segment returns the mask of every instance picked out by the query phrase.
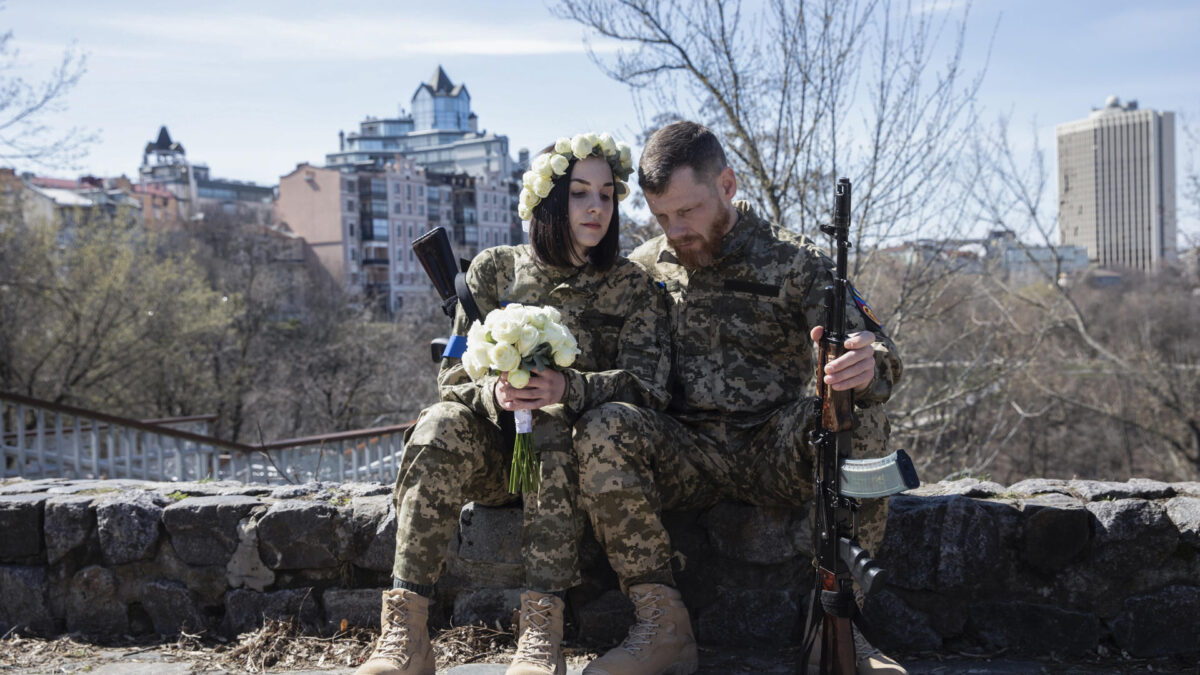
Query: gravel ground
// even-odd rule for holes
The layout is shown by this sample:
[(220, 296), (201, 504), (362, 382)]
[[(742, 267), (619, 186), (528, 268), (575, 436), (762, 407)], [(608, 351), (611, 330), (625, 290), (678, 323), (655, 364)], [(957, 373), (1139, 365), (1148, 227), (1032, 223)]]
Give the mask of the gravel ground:
[[(68, 637), (52, 640), (30, 639), (9, 636), (0, 641), (0, 675), (39, 675), (83, 673), (90, 675), (205, 675), (255, 673), (289, 673), (293, 675), (350, 675), (369, 651), (375, 635), (367, 631), (349, 633), (331, 639), (300, 635), (289, 624), (272, 624), (235, 642), (207, 642), (188, 636), (169, 642), (98, 645)], [(1136, 673), (1200, 673), (1198, 659), (1136, 659), (1115, 655), (1070, 661), (956, 654), (917, 654), (901, 659), (911, 675), (943, 675), (960, 673), (978, 675), (1058, 674), (1077, 675), (1128, 675)], [(435, 641), (440, 673), (451, 675), (503, 675), (511, 652), (511, 634), (480, 628), (460, 628), (442, 633)], [(701, 647), (701, 675), (790, 674), (795, 672), (795, 652), (720, 649)], [(569, 675), (577, 675), (596, 652), (584, 649), (569, 648)]]

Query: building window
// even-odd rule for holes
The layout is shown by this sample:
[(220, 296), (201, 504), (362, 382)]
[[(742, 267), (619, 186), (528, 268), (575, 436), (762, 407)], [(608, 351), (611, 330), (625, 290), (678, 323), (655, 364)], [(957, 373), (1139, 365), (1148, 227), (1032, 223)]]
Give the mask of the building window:
[(412, 214), (412, 204), (407, 202), (406, 207), (406, 213), (410, 215)]
[(418, 204), (418, 215), (423, 216), (425, 215), (425, 208), (423, 204)]
[(406, 188), (406, 198), (408, 199), (412, 199), (412, 185), (407, 183)]
[(348, 225), (348, 236), (351, 238), (355, 237), (355, 224), (351, 222)]
[(423, 197), (425, 196), (425, 186), (423, 185), (418, 185), (418, 196)]
[(393, 208), (393, 212), (398, 214), (402, 212), (402, 206), (400, 202), (395, 202)]
[(346, 205), (346, 210), (349, 211), (354, 211), (355, 209), (355, 204), (354, 200), (347, 200)]

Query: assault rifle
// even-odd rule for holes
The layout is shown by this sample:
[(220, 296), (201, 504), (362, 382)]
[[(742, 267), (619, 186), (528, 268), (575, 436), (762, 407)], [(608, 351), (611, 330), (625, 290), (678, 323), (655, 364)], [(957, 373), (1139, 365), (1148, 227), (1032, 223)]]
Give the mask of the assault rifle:
[[(483, 320), (467, 284), (465, 275), (470, 261), (461, 258), (457, 266), (445, 228), (437, 227), (413, 241), (412, 247), (443, 301), (442, 310), (453, 322), (456, 308), (460, 303), (470, 321)], [(436, 338), (431, 341), (431, 356), (435, 363), (446, 357), (458, 358), (465, 347), (465, 336), (452, 336), (448, 338)]]
[(859, 499), (889, 496), (920, 485), (910, 457), (901, 449), (882, 459), (849, 460), (853, 420), (853, 390), (835, 391), (823, 382), (826, 364), (846, 353), (847, 330), (846, 316), (848, 235), (852, 186), (847, 178), (840, 178), (836, 185), (833, 223), (820, 228), (834, 239), (836, 267), (832, 286), (826, 288), (826, 319), (820, 344), (816, 383), (821, 418), (810, 437), (815, 451), (815, 485), (816, 511), (814, 529), (818, 577), (809, 611), (804, 646), (798, 671), (807, 674), (808, 656), (820, 631), (820, 674), (852, 675), (857, 671), (851, 623), (856, 608), (852, 579), (868, 596), (886, 584), (886, 571), (858, 544), (856, 531)]

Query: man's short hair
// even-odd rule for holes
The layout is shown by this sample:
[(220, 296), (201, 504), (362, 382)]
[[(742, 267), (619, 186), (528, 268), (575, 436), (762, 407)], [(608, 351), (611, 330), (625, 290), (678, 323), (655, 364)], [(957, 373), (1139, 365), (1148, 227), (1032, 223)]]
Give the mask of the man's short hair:
[(721, 172), (727, 165), (726, 155), (713, 132), (705, 126), (689, 121), (681, 121), (667, 125), (654, 132), (644, 147), (639, 163), (638, 176), (639, 185), (645, 194), (662, 194), (666, 189), (673, 173), (683, 166), (692, 167), (698, 181), (711, 179)]

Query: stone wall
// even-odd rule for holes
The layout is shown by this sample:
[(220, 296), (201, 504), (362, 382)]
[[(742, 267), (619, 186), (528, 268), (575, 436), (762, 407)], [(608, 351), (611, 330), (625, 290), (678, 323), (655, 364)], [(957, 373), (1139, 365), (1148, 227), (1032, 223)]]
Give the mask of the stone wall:
[[(296, 617), (309, 631), (331, 633), (341, 624), (379, 626), (379, 590), (389, 586), (395, 527), (388, 486), (376, 484), (314, 484), (273, 488), (227, 483), (76, 482), (51, 480), (0, 485), (0, 634), (12, 628), (43, 636), (69, 632), (98, 637), (202, 630), (231, 636), (258, 627), (264, 618)], [(887, 536), (878, 556), (889, 569), (891, 586), (866, 601), (870, 630), (878, 645), (899, 652), (954, 650), (1073, 656), (1121, 649), (1138, 657), (1200, 651), (1200, 483), (1030, 480), (1004, 487), (970, 479), (931, 485), (893, 499)], [(804, 511), (723, 504), (705, 511), (666, 514), (680, 569), (677, 576), (701, 643), (775, 645), (798, 636), (801, 604), (810, 584), (809, 525)], [(433, 623), (508, 622), (523, 584), (519, 545), (520, 510), (466, 506), (433, 610)], [(583, 549), (585, 583), (569, 593), (570, 630), (596, 644), (617, 642), (633, 617), (597, 544), (589, 536)]]

